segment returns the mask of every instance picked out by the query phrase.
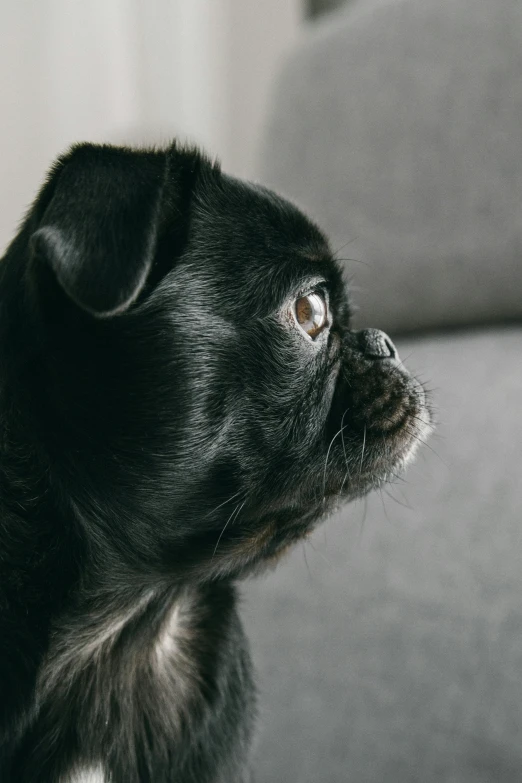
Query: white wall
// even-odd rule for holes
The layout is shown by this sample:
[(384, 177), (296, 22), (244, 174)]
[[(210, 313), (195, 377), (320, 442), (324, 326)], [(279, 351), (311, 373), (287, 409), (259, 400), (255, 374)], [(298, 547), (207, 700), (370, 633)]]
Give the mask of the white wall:
[(168, 141), (174, 135), (197, 142), (222, 159), (224, 169), (246, 177), (252, 172), (270, 84), (280, 59), (300, 30), (303, 0), (87, 0), (1, 0), (0, 19), (0, 251), (11, 238), (22, 215), (32, 199), (51, 160), (75, 140), (148, 143)]

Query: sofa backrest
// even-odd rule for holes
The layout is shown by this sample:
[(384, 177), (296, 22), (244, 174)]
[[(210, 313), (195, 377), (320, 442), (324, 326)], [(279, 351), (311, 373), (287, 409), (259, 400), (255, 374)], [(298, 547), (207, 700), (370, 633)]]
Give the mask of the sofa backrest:
[(360, 323), (400, 332), (522, 319), (522, 2), (516, 0), (359, 0), (310, 29), (284, 64), (273, 94), (258, 173), (260, 179), (296, 201), (326, 228), (340, 257), (356, 259), (345, 263), (348, 273), (354, 275)]

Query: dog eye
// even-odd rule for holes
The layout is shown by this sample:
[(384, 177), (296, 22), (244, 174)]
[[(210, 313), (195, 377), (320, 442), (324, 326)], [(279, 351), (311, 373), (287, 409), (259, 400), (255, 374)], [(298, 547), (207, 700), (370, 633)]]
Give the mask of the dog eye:
[(296, 300), (294, 307), (296, 321), (299, 326), (307, 335), (313, 339), (324, 329), (327, 324), (327, 310), (325, 298), (320, 293), (314, 292), (301, 297)]

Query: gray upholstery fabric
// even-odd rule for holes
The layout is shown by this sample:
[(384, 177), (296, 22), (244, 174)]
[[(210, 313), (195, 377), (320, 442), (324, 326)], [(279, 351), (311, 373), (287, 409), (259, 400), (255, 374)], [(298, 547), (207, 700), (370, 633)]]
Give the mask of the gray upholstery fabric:
[(286, 63), (274, 93), (269, 124), (259, 166), (259, 178), (297, 201), (328, 230), (341, 255), (365, 262), (346, 264), (361, 289), (357, 294), (361, 324), (401, 330), (492, 322), (522, 317), (522, 2), (515, 0), (360, 0), (312, 30)]
[(389, 490), (401, 505), (386, 494), (369, 497), (365, 515), (363, 502), (350, 506), (319, 530), (305, 550), (300, 547), (263, 580), (247, 584), (243, 610), (258, 670), (261, 699), (261, 727), (256, 759), (257, 783), (518, 783), (522, 780), (522, 362), (522, 328), (463, 334), (450, 340), (443, 335), (398, 346), (405, 361), (422, 376), (431, 378), (437, 387), (440, 427), (431, 444), (437, 455), (426, 447), (404, 481)]
[[(519, 0), (356, 0), (349, 9), (313, 29), (288, 60), (276, 86), (258, 177), (297, 201), (328, 230), (339, 253), (365, 263), (347, 262), (347, 270), (355, 275), (360, 323), (394, 331), (481, 324), (482, 331), (436, 333), (399, 347), (404, 362), (435, 385), (440, 425), (403, 482), (348, 507), (262, 581), (246, 586), (244, 612), (259, 673), (261, 724), (256, 766), (258, 783), (520, 783), (522, 777), (522, 221), (522, 4)], [(483, 327), (511, 318), (519, 324), (505, 329)]]
[(317, 16), (337, 9), (347, 4), (351, 0), (307, 0), (306, 5), (309, 16)]

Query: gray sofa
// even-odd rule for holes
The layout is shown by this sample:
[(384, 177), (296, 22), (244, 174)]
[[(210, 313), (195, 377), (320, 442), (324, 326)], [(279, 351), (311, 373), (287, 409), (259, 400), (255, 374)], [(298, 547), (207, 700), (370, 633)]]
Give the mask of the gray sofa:
[(271, 104), (258, 178), (293, 199), (326, 228), (343, 262), (357, 289), (358, 323), (389, 330), (408, 366), (432, 386), (440, 424), (403, 481), (348, 507), (265, 578), (245, 586), (244, 611), (258, 673), (260, 696), (260, 727), (255, 759), (258, 783), (381, 783), (521, 783), (522, 774), (522, 4), (519, 0), (359, 0), (309, 30), (283, 66)]

